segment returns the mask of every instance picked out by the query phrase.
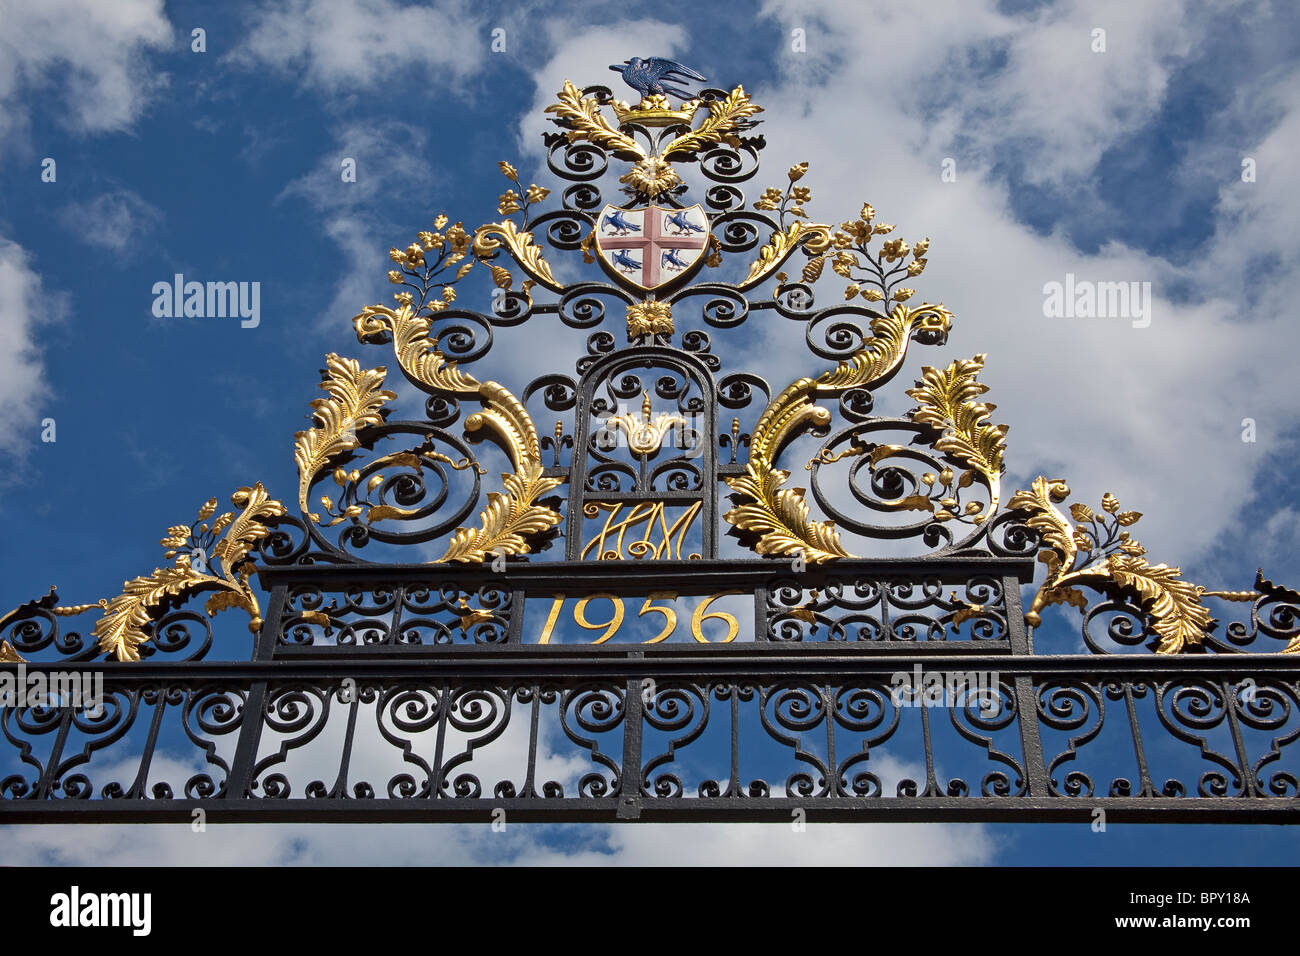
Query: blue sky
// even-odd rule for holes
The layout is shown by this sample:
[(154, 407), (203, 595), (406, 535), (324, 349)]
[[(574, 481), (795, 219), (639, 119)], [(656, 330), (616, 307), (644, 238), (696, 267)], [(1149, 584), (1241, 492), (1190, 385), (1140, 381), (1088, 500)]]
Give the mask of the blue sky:
[[(292, 435), (305, 426), (326, 351), (394, 365), (390, 356), (356, 344), (349, 320), (362, 305), (389, 300), (387, 248), (407, 243), (440, 210), (471, 225), (496, 218), (500, 158), (546, 186), (541, 113), (566, 77), (581, 85), (616, 81), (605, 66), (633, 55), (672, 55), (724, 86), (744, 85), (764, 108), (766, 182), (795, 161), (810, 160), (814, 219), (838, 222), (869, 199), (888, 220), (935, 243), (923, 291), (958, 315), (942, 361), (983, 351), (998, 420), (1011, 424), (1008, 488), (1042, 473), (1067, 477), (1079, 500), (1095, 503), (1108, 490), (1147, 515), (1138, 530), (1151, 553), (1211, 587), (1248, 588), (1258, 565), (1277, 581), (1299, 581), (1300, 503), (1292, 482), (1297, 420), (1294, 373), (1298, 192), (1289, 181), (1300, 140), (1300, 17), (1288, 3), (1140, 3), (715, 4), (668, 12), (658, 5), (405, 4), (391, 0), (298, 0), (253, 4), (0, 0), (0, 453), (8, 545), (0, 556), (0, 605), (13, 606), (58, 584), (65, 603), (95, 599), (158, 564), (158, 533), (191, 515), (200, 502), (259, 479), (281, 499), (294, 497)], [(0, 862), (108, 860), (135, 853), (176, 861), (320, 862), (389, 853), (389, 859), (700, 861), (1022, 863), (1294, 863), (1296, 836), (1275, 828), (1118, 827), (1100, 835), (1080, 826), (814, 827), (795, 840), (781, 828), (518, 828), (498, 841), (461, 828), (418, 828), (418, 842), (394, 829), (230, 828), (221, 848), (174, 828), (12, 829)], [(1086, 279), (1152, 282), (1152, 324), (1044, 317), (1042, 288), (1070, 273)], [(261, 321), (155, 318), (152, 287), (179, 272), (197, 280), (261, 282)], [(357, 160), (357, 182), (340, 181), (341, 158)], [(909, 357), (903, 380), (940, 353)], [(191, 52), (193, 28), (206, 30), (206, 53)], [(491, 52), (492, 30), (505, 29), (506, 51)], [(45, 418), (55, 419), (57, 441), (40, 441)], [(1256, 422), (1257, 441), (1241, 441), (1244, 418)], [(1106, 51), (1092, 51), (1094, 29), (1106, 30)], [(56, 161), (56, 181), (42, 182), (44, 159)], [(945, 159), (955, 160), (956, 182), (940, 179)], [(792, 30), (804, 30), (806, 50), (792, 50)]]

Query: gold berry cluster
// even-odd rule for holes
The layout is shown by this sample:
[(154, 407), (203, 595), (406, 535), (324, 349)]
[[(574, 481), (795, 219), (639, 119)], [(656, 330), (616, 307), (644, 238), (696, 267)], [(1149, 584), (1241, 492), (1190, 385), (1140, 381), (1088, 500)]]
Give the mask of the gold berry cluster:
[[(400, 304), (413, 307), (417, 313), (443, 311), (456, 297), (455, 284), (466, 276), (474, 265), (474, 259), (467, 259), (471, 246), (471, 237), (460, 221), (448, 226), (448, 217), (443, 213), (435, 217), (433, 231), (420, 231), (416, 240), (404, 249), (392, 248), (389, 252), (390, 259), (399, 267), (388, 272), (388, 278), (393, 284), (408, 287), (393, 296)], [(463, 260), (453, 277), (448, 278), (445, 272)]]
[(875, 221), (875, 209), (867, 202), (862, 208), (858, 219), (844, 222), (833, 232), (831, 240), (834, 251), (813, 258), (804, 269), (803, 281), (816, 281), (828, 261), (833, 272), (850, 281), (845, 290), (845, 300), (860, 296), (871, 303), (886, 300), (903, 303), (915, 294), (915, 290), (900, 284), (906, 280), (920, 275), (925, 270), (930, 240), (925, 238), (910, 246), (901, 238), (886, 240), (874, 251), (868, 247), (874, 237), (888, 235), (895, 229), (895, 225)]

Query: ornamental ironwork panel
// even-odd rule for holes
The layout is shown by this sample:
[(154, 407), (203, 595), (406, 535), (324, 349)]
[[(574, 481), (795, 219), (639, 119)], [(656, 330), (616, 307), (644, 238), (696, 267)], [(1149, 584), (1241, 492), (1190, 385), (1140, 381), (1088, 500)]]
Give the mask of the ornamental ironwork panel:
[[(352, 320), (359, 342), (386, 350), (424, 405), (398, 415), (387, 368), (329, 353), (309, 427), (295, 436), (298, 496), (277, 500), (257, 481), (165, 531), (162, 564), (111, 598), (68, 607), (53, 589), (0, 618), (0, 822), (174, 820), (202, 809), (217, 821), (441, 821), (487, 819), (500, 809), (520, 820), (790, 820), (1090, 820), (1098, 808), (1125, 820), (1291, 822), (1300, 804), (1300, 593), (1258, 575), (1246, 591), (1212, 591), (1149, 559), (1131, 530), (1142, 516), (1107, 494), (1096, 508), (1074, 501), (1064, 480), (1040, 475), (1023, 490), (1002, 487), (1008, 426), (994, 423), (979, 355), (919, 367), (902, 413), (878, 414), (876, 397), (902, 370), (911, 346), (943, 347), (955, 315), (912, 289), (927, 267), (931, 240), (906, 241), (868, 205), (837, 225), (812, 221), (806, 162), (751, 199), (742, 188), (759, 174), (761, 109), (742, 88), (683, 90), (705, 79), (682, 65), (653, 57), (616, 68), (642, 99), (629, 105), (607, 88), (565, 86), (548, 112), (547, 169), (563, 190), (528, 183), (504, 160), (498, 221), (471, 228), (441, 213), (407, 245), (390, 250), (393, 303), (366, 306)], [(568, 344), (570, 364), (540, 369), (534, 356)], [(90, 629), (68, 630), (63, 618), (97, 615)]]

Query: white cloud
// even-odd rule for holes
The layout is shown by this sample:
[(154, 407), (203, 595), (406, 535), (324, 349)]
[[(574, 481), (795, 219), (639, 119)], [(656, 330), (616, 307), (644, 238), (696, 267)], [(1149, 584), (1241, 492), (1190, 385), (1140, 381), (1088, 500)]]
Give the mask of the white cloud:
[[(922, 296), (944, 301), (958, 315), (947, 349), (916, 348), (891, 392), (907, 385), (920, 366), (987, 351), (985, 374), (998, 421), (1010, 423), (1008, 493), (1041, 469), (1068, 478), (1080, 500), (1095, 502), (1107, 489), (1147, 515), (1136, 530), (1156, 560), (1188, 563), (1205, 553), (1254, 494), (1260, 449), (1240, 442), (1240, 420), (1250, 414), (1280, 437), (1296, 425), (1293, 378), (1287, 362), (1297, 335), (1282, 308), (1297, 292), (1285, 225), (1296, 200), (1277, 174), (1272, 184), (1225, 182), (1218, 232), (1205, 258), (1185, 267), (1115, 241), (1090, 255), (1059, 234), (1041, 235), (1014, 215), (1008, 186), (989, 171), (996, 159), (1019, 155), (1029, 176), (1065, 183), (1091, 180), (1102, 152), (1155, 116), (1169, 75), (1169, 59), (1212, 37), (1215, 20), (1172, 3), (1053, 8), (1033, 18), (1004, 18), (991, 3), (928, 6), (922, 15), (902, 16), (885, 6), (771, 5), (787, 27), (819, 21), (825, 28), (810, 36), (808, 58), (819, 57), (820, 74), (795, 53), (784, 54), (780, 83), (753, 91), (765, 109), (766, 170), (811, 159), (812, 216), (832, 223), (853, 214), (865, 199), (909, 241), (932, 236), (931, 266), (915, 284)], [(1127, 320), (1044, 318), (1043, 285), (1069, 274), (1099, 281), (1152, 281), (1155, 300), (1151, 328), (1135, 330)], [(1261, 144), (1241, 143), (1242, 150), (1276, 172), (1297, 140), (1297, 101), (1284, 76), (1275, 76), (1272, 99), (1283, 101), (1287, 116)], [(1283, 256), (1284, 269), (1251, 278), (1264, 307), (1244, 315), (1240, 295), (1246, 260), (1274, 248)], [(975, 82), (958, 83), (953, 63), (1004, 41), (1007, 64)], [(1108, 28), (1108, 53), (1091, 54), (1087, 42), (1092, 25)], [(944, 92), (936, 120), (921, 110), (927, 88)], [(940, 162), (945, 155), (957, 158), (957, 182), (940, 182)], [(1190, 302), (1173, 302), (1167, 290), (1177, 284), (1192, 291)], [(780, 179), (768, 172), (751, 189)], [(838, 296), (832, 280), (822, 295)]]
[(248, 67), (266, 68), (301, 78), (304, 85), (330, 92), (384, 86), (399, 100), (423, 101), (428, 92), (424, 84), (429, 78), (454, 85), (473, 75), (489, 51), (490, 35), (467, 3), (455, 0), (430, 7), (404, 4), (386, 0), (285, 0), (260, 11), (244, 43), (231, 54), (232, 61)]
[(20, 458), (37, 436), (42, 408), (51, 395), (36, 334), (39, 325), (61, 315), (65, 309), (62, 298), (48, 294), (42, 287), (40, 276), (30, 267), (28, 253), (19, 245), (0, 236), (0, 450)]
[(706, 866), (904, 865), (959, 866), (987, 863), (997, 844), (982, 825), (808, 824), (804, 832), (795, 832), (789, 824), (632, 824), (584, 827), (581, 845), (557, 848), (540, 825), (509, 824), (504, 832), (493, 832), (489, 825), (209, 825), (204, 833), (194, 833), (188, 825), (79, 825), (0, 828), (0, 865), (226, 866), (289, 865), (461, 865)]
[[(383, 251), (398, 242), (397, 227), (376, 215), (376, 207), (384, 196), (431, 196), (434, 176), (426, 155), (427, 134), (419, 127), (396, 120), (357, 120), (340, 126), (334, 133), (336, 147), (319, 161), (315, 169), (288, 184), (276, 200), (302, 199), (321, 217), (323, 230), (339, 247), (346, 262), (330, 305), (318, 320), (320, 329), (346, 330), (348, 321), (363, 305), (375, 301), (375, 291), (390, 265)], [(342, 164), (345, 159), (355, 160), (355, 182), (344, 181)]]
[(85, 0), (44, 0), (40, 4), (16, 0), (0, 0), (0, 136), (7, 137), (26, 127), (29, 117), (22, 95), (51, 86), (59, 93), (59, 103), (48, 111), (81, 134), (122, 130), (135, 121), (166, 78), (150, 72), (142, 53), (165, 47), (173, 37), (160, 0), (118, 0), (109, 4)]
[(86, 243), (122, 254), (162, 221), (163, 216), (160, 210), (129, 189), (121, 189), (98, 196), (89, 202), (68, 204), (58, 214), (59, 221)]

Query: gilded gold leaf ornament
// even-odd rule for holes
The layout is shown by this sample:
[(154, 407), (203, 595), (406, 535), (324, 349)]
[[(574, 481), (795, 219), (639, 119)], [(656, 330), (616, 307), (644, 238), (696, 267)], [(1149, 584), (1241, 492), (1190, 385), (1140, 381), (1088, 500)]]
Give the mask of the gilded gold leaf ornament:
[(784, 489), (780, 488), (789, 477), (788, 471), (755, 465), (752, 461), (747, 465), (745, 475), (727, 480), (729, 487), (751, 502), (738, 505), (724, 515), (725, 520), (742, 530), (759, 535), (754, 549), (761, 555), (802, 553), (805, 561), (810, 564), (850, 556), (841, 545), (839, 535), (832, 522), (811, 520), (803, 488)]
[(627, 432), (629, 446), (633, 454), (640, 456), (653, 455), (659, 450), (668, 431), (675, 425), (684, 429), (687, 424), (684, 418), (678, 415), (662, 413), (651, 418), (651, 402), (647, 392), (643, 392), (643, 400), (640, 417), (628, 413), (609, 417), (606, 422), (606, 430), (612, 429), (616, 432), (620, 430)]
[(813, 403), (816, 397), (828, 397), (885, 380), (897, 371), (911, 336), (921, 331), (945, 335), (951, 326), (952, 314), (941, 306), (925, 304), (912, 311), (900, 303), (886, 316), (879, 316), (871, 322), (873, 334), (853, 356), (815, 378), (802, 378), (789, 386), (767, 405), (752, 433), (747, 475), (727, 480), (728, 486), (753, 501), (732, 509), (723, 516), (731, 524), (760, 536), (756, 548), (760, 554), (805, 551), (805, 561), (816, 562), (847, 556), (832, 523), (811, 521), (802, 489), (779, 490), (789, 473), (774, 468), (774, 463), (784, 445), (804, 426), (829, 424), (830, 411)]
[(309, 512), (308, 496), (312, 484), (320, 473), (342, 455), (358, 447), (357, 430), (383, 422), (382, 407), (395, 398), (395, 393), (381, 388), (386, 374), (384, 366), (363, 371), (357, 361), (330, 353), (326, 356), (325, 378), (320, 385), (329, 398), (316, 398), (311, 404), (315, 426), (295, 435), (295, 461), (299, 475), (299, 507), (311, 520), (320, 523), (319, 514)]
[(681, 184), (680, 176), (670, 164), (659, 156), (645, 158), (636, 163), (630, 170), (619, 178), (620, 182), (652, 199), (672, 189)]
[(627, 333), (629, 341), (648, 335), (671, 335), (674, 331), (671, 305), (666, 302), (650, 300), (645, 302), (629, 304), (626, 309), (627, 319)]
[[(583, 98), (580, 90), (566, 80), (556, 102), (544, 111), (555, 115), (557, 123), (563, 127), (570, 143), (586, 140), (635, 163), (632, 169), (621, 177), (620, 181), (651, 199), (681, 184), (681, 179), (671, 164), (671, 157), (689, 155), (705, 147), (722, 142), (738, 143), (734, 133), (751, 116), (762, 111), (739, 86), (724, 98), (709, 104), (709, 114), (698, 128), (676, 137), (657, 155), (651, 155), (632, 137), (613, 128), (600, 111), (600, 104), (595, 96)], [(652, 126), (667, 105), (666, 99), (643, 104), (642, 119), (650, 117)], [(621, 122), (635, 122), (636, 110), (615, 108)], [(695, 115), (695, 106), (691, 106), (689, 119)]]
[[(996, 405), (976, 401), (988, 388), (976, 379), (983, 368), (985, 356), (980, 354), (971, 359), (955, 361), (942, 370), (927, 366), (922, 369), (922, 378), (906, 393), (920, 404), (912, 414), (913, 420), (930, 426), (940, 431), (940, 438), (934, 442), (934, 448), (957, 459), (980, 475), (989, 490), (990, 501), (986, 509), (978, 503), (971, 503), (962, 514), (978, 524), (997, 511), (1000, 497), (1000, 481), (1004, 466), (1006, 426), (989, 424), (988, 417)], [(956, 507), (947, 509), (956, 517)]]
[(543, 251), (530, 232), (520, 231), (511, 219), (498, 223), (490, 223), (480, 226), (474, 233), (473, 254), (483, 262), (495, 257), (503, 247), (535, 281), (554, 291), (559, 291), (564, 287), (555, 280), (549, 264), (544, 258)]
[[(1151, 626), (1158, 638), (1156, 653), (1174, 654), (1202, 644), (1211, 623), (1208, 609), (1200, 602), (1207, 589), (1182, 579), (1180, 568), (1148, 562), (1143, 548), (1121, 529), (1119, 500), (1108, 492), (1102, 500), (1102, 510), (1108, 519), (1083, 506), (1070, 508), (1073, 517), (1089, 526), (1074, 527), (1056, 505), (1068, 497), (1069, 489), (1065, 482), (1040, 476), (1033, 481), (1030, 491), (1017, 491), (1008, 506), (1023, 513), (1027, 525), (1040, 533), (1043, 545), (1038, 558), (1048, 566), (1048, 575), (1024, 617), (1031, 628), (1041, 625), (1041, 610), (1050, 604), (1067, 603), (1085, 609), (1088, 603), (1074, 585), (1083, 585), (1105, 593), (1114, 593), (1137, 602), (1151, 618)], [(1123, 512), (1129, 525), (1137, 521), (1137, 512)]]
[(174, 566), (159, 568), (147, 575), (125, 582), (123, 592), (106, 604), (104, 613), (92, 631), (102, 651), (124, 661), (140, 661), (140, 647), (150, 639), (147, 629), (161, 608), (195, 594), (211, 590), (226, 591), (230, 596), (210, 599), (205, 607), (209, 616), (231, 607), (243, 608), (250, 616), (249, 631), (256, 634), (262, 623), (258, 601), (248, 582), (253, 570), (245, 561), (254, 546), (270, 533), (264, 521), (286, 514), (283, 505), (269, 497), (259, 482), (252, 487), (241, 488), (232, 495), (232, 503), (243, 510), (229, 523), (224, 535), (211, 546), (211, 558), (220, 560), (220, 574), (211, 573), (210, 565), (203, 565), (204, 570), (196, 569), (189, 553), (180, 554)]
[[(501, 443), (516, 470), (513, 475), (503, 475), (507, 493), (489, 492), (489, 503), (480, 516), (480, 529), (457, 529), (440, 561), (484, 561), (496, 553), (515, 554), (528, 552), (527, 536), (551, 528), (561, 520), (557, 511), (536, 504), (536, 499), (564, 482), (560, 479), (543, 478), (539, 441), (535, 426), (523, 405), (505, 388), (494, 381), (479, 382), (447, 360), (430, 334), (430, 319), (408, 302), (394, 310), (380, 305), (367, 306), (353, 319), (359, 340), (364, 343), (391, 342), (403, 372), (414, 382), (453, 393), (476, 395), (486, 407), (465, 419), (466, 431), (492, 433)], [(509, 221), (483, 233), (476, 241), (489, 252), (499, 236), (507, 240), (521, 236)], [(401, 517), (393, 511), (379, 511), (379, 517)]]
[(438, 348), (437, 340), (429, 337), (430, 321), (428, 317), (416, 314), (414, 306), (407, 304), (395, 310), (380, 305), (366, 306), (353, 320), (358, 340), (365, 344), (376, 344), (391, 341), (399, 364), (408, 378), (417, 383), (458, 393), (472, 393), (478, 391), (479, 383), (473, 377), (460, 371), (455, 362), (449, 362)]
[[(801, 246), (809, 253), (817, 256), (829, 247), (831, 230), (829, 226), (796, 221), (782, 231), (775, 232), (767, 244), (760, 249), (758, 257), (750, 266), (747, 277), (737, 286), (741, 290), (751, 288), (773, 273)], [(820, 264), (815, 271), (820, 275)], [(809, 279), (805, 268), (805, 281)]]
[(663, 150), (662, 155), (665, 159), (675, 154), (689, 154), (707, 146), (723, 142), (737, 145), (734, 134), (740, 123), (750, 117), (763, 111), (761, 107), (753, 103), (742, 86), (737, 86), (725, 98), (711, 102), (709, 115), (695, 130), (677, 137)]
[(600, 112), (600, 105), (595, 97), (583, 98), (579, 89), (571, 82), (566, 80), (555, 104), (547, 107), (544, 112), (555, 114), (559, 123), (567, 129), (567, 137), (570, 143), (586, 140), (622, 155), (640, 159), (646, 158), (646, 152), (633, 138), (614, 129)]

